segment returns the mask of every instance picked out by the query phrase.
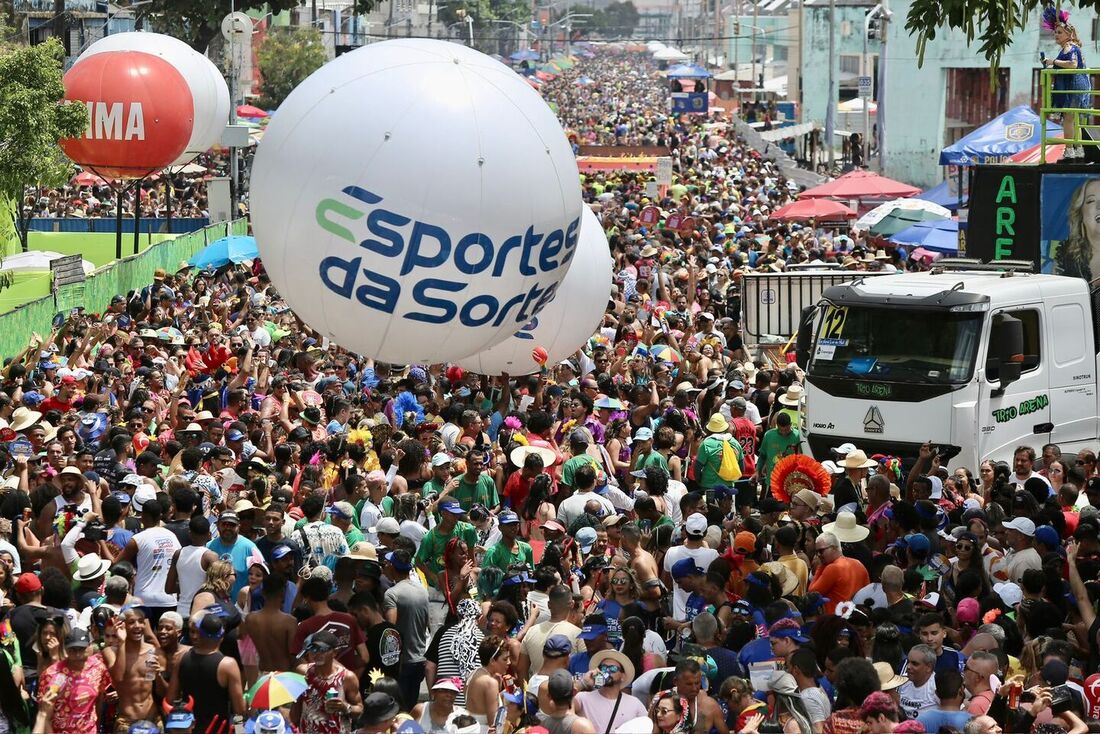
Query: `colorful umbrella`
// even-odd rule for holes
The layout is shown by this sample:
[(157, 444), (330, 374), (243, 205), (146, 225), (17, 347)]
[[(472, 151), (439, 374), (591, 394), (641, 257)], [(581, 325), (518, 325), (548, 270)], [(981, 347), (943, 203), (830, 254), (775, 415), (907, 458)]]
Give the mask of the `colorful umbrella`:
[(71, 178), (70, 185), (77, 186), (100, 186), (107, 185), (108, 182), (101, 177), (89, 171), (82, 171)]
[(651, 351), (651, 355), (655, 361), (676, 364), (682, 362), (682, 357), (678, 352), (667, 345), (656, 345)]
[(816, 198), (820, 197), (842, 199), (889, 199), (913, 196), (921, 191), (917, 188), (864, 170), (856, 170), (841, 176), (834, 180), (799, 193), (799, 198)]
[(258, 709), (273, 709), (295, 702), (308, 688), (305, 677), (297, 673), (287, 672), (276, 672), (266, 674), (260, 677), (247, 693), (245, 697), (250, 707)]
[(184, 344), (184, 335), (180, 330), (174, 327), (163, 327), (157, 330), (157, 340), (171, 342), (177, 344)]
[(869, 229), (871, 235), (882, 237), (889, 237), (910, 227), (919, 222), (943, 220), (947, 218), (935, 213), (921, 209), (916, 210), (908, 209), (896, 209), (889, 214)]
[(237, 115), (241, 117), (252, 118), (265, 118), (269, 116), (269, 113), (259, 108), (252, 105), (245, 104), (237, 107)]

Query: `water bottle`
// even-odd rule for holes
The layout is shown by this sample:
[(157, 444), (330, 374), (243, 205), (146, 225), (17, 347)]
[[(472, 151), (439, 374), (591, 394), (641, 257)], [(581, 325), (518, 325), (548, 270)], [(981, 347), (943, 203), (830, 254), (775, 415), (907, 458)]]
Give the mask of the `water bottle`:
[(147, 654), (146, 659), (146, 671), (144, 676), (146, 681), (154, 681), (157, 676), (157, 672), (155, 669), (157, 665), (157, 657), (155, 649), (151, 649)]

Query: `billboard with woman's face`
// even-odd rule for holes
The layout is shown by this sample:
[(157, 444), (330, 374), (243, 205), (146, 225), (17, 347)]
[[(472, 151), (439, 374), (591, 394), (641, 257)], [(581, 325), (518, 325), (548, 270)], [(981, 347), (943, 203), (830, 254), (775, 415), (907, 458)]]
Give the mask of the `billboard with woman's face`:
[(1100, 175), (1090, 174), (1043, 174), (1041, 184), (1041, 230), (1040, 234), (1041, 272), (1080, 277), (1092, 282), (1100, 278)]

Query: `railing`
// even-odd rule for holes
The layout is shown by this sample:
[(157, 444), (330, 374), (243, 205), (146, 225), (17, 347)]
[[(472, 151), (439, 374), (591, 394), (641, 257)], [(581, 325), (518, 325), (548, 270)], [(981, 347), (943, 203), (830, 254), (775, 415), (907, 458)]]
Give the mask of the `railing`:
[[(1092, 108), (1073, 108), (1053, 107), (1053, 94), (1087, 94), (1091, 101), (1100, 91), (1095, 89), (1083, 90), (1053, 90), (1054, 76), (1080, 74), (1092, 77), (1100, 73), (1100, 69), (1070, 69), (1050, 68), (1040, 70), (1040, 81), (1042, 93), (1042, 103), (1039, 113), (1041, 121), (1040, 163), (1047, 163), (1047, 146), (1051, 144), (1100, 147), (1100, 135), (1097, 140), (1083, 136), (1083, 129), (1100, 127), (1092, 122), (1093, 118), (1100, 115), (1100, 111)], [(1048, 132), (1047, 121), (1052, 114), (1063, 114), (1063, 134), (1059, 136), (1052, 135)], [(1068, 116), (1074, 123), (1075, 137), (1065, 137), (1065, 120)]]
[(248, 220), (239, 219), (232, 222), (217, 224), (153, 244), (138, 254), (115, 261), (97, 270), (82, 283), (63, 287), (52, 293), (23, 304), (6, 313), (0, 314), (0, 358), (12, 357), (24, 349), (33, 332), (44, 335), (49, 333), (54, 315), (63, 309), (82, 304), (89, 313), (100, 313), (109, 305), (111, 297), (116, 294), (124, 294), (152, 283), (155, 269), (164, 268), (174, 273), (182, 260), (186, 260), (215, 240), (230, 234), (247, 234)]
[[(80, 218), (76, 217), (58, 218), (36, 217), (29, 220), (29, 231), (41, 232), (115, 233), (116, 222), (114, 216), (103, 218)], [(209, 218), (180, 218), (174, 217), (170, 220), (162, 218), (141, 219), (139, 225), (141, 234), (156, 234), (160, 233), (183, 234), (199, 230), (209, 224)], [(123, 233), (134, 233), (134, 221), (132, 217), (123, 218), (122, 229)]]

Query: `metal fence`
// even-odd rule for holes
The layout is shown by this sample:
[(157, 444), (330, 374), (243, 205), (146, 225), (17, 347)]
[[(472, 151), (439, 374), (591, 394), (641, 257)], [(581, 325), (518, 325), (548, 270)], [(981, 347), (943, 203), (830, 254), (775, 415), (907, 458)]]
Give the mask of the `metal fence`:
[(0, 316), (0, 358), (14, 357), (25, 348), (32, 334), (36, 332), (44, 336), (50, 331), (53, 318), (61, 306), (68, 307), (74, 302), (73, 294), (66, 289), (83, 288), (83, 298), (79, 300), (88, 312), (97, 313), (106, 309), (112, 296), (141, 288), (151, 283), (156, 269), (163, 268), (174, 273), (181, 261), (189, 259), (211, 242), (230, 234), (247, 234), (247, 220), (239, 219), (229, 223), (220, 223), (152, 245), (140, 253), (114, 262), (96, 271), (78, 286), (65, 286), (56, 293), (34, 300)]
[[(42, 232), (100, 233), (115, 233), (115, 217), (103, 218), (36, 218), (31, 219), (29, 223), (29, 231)], [(139, 225), (141, 234), (156, 234), (160, 233), (183, 234), (199, 230), (209, 225), (209, 218), (174, 218), (170, 220), (163, 218), (141, 219)], [(130, 217), (122, 220), (122, 232), (127, 233), (134, 233), (134, 219)]]

